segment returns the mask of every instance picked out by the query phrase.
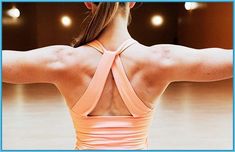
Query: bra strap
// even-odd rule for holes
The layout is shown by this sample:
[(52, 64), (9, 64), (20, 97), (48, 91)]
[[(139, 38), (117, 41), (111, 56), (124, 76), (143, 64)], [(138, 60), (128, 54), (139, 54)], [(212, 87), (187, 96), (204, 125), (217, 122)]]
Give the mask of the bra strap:
[(87, 44), (87, 45), (92, 47), (99, 51), (99, 52), (104, 53), (104, 51), (113, 52), (115, 52), (116, 55), (119, 55), (120, 54), (126, 49), (133, 44), (137, 42), (137, 41), (131, 38), (126, 40), (114, 51), (111, 51), (107, 50), (99, 40), (95, 40)]
[(78, 114), (83, 116), (87, 116), (94, 108), (99, 100), (104, 88), (107, 78), (116, 55), (117, 54), (105, 51), (99, 63), (95, 73), (93, 77), (88, 86), (88, 87), (83, 95), (79, 100), (72, 108), (73, 111)]
[(90, 43), (88, 45), (93, 47), (103, 54), (95, 72), (95, 73), (87, 88), (85, 92), (75, 105), (72, 108), (73, 111), (78, 114), (86, 117), (94, 109), (98, 102), (102, 94), (110, 69), (112, 69), (112, 71), (116, 85), (121, 96), (128, 109), (133, 116), (133, 117), (137, 117), (150, 111), (151, 109), (149, 108), (139, 99), (131, 85), (127, 77), (120, 59), (119, 54), (132, 45), (136, 42), (136, 41), (132, 39), (128, 39), (118, 47), (119, 48), (115, 51), (109, 51), (97, 40), (93, 41)]
[(122, 64), (121, 60), (119, 56), (117, 56), (112, 67), (112, 71), (116, 85), (121, 96), (124, 102), (131, 114), (135, 117), (143, 116), (145, 114), (151, 111), (153, 109), (151, 109), (145, 105), (143, 101), (138, 97), (133, 88), (129, 80), (128, 79)]
[[(82, 96), (75, 104), (72, 108), (72, 112), (73, 111), (78, 114), (85, 117), (94, 109), (98, 102), (102, 94), (107, 78), (114, 61), (116, 56), (119, 52), (120, 51), (114, 51), (114, 52), (106, 50), (101, 43), (97, 40), (96, 40), (86, 44), (88, 45), (95, 48), (96, 49), (103, 54), (99, 63), (96, 70), (94, 75), (88, 86), (88, 87), (85, 92)], [(126, 43), (129, 43), (129, 40), (128, 40), (123, 43), (122, 44), (117, 50), (123, 50), (128, 47)]]

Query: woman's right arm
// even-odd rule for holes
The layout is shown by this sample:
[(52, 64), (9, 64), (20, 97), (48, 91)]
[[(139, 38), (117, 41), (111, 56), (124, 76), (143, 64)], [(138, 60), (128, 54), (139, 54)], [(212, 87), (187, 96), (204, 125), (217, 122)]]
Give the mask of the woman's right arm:
[(165, 75), (170, 82), (177, 81), (194, 81), (198, 82), (215, 81), (232, 78), (233, 72), (233, 50), (230, 50), (218, 48), (196, 49), (183, 46), (175, 45), (167, 45), (161, 44), (163, 45), (156, 45), (152, 47), (156, 56), (157, 53), (161, 55), (162, 59), (163, 67), (165, 67)]
[(54, 83), (57, 79), (56, 75), (59, 71), (63, 69), (64, 66), (60, 56), (62, 56), (65, 49), (69, 49), (72, 47), (60, 45), (56, 45), (54, 46), (50, 46), (23, 52), (18, 51), (4, 50), (2, 52), (2, 78), (3, 82), (18, 84), (29, 83)]

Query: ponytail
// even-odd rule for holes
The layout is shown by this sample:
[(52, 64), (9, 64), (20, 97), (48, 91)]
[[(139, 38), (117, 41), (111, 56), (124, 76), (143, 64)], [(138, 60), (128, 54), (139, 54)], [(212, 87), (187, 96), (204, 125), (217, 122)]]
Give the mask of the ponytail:
[(80, 34), (79, 34), (78, 38), (76, 38), (73, 44), (72, 43), (73, 47), (77, 47), (85, 44), (97, 38), (101, 33), (107, 26), (112, 20), (118, 10), (120, 4), (122, 4), (123, 3), (115, 2), (100, 2), (98, 3), (93, 3), (98, 6), (97, 7), (94, 13), (90, 12), (89, 16), (91, 18), (87, 25), (84, 29), (82, 29)]

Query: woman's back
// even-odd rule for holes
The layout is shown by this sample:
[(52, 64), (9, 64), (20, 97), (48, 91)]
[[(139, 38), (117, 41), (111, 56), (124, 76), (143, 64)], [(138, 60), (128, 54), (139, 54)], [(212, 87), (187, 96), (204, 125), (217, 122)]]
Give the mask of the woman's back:
[[(134, 90), (127, 76), (120, 57), (121, 53), (136, 43), (136, 41), (132, 39), (127, 39), (114, 51), (107, 50), (98, 40), (91, 41), (88, 45), (94, 48), (102, 54), (102, 56), (87, 88), (80, 98), (76, 102), (73, 106), (69, 108), (69, 109), (77, 135), (77, 139), (76, 148), (81, 149), (143, 149), (147, 148), (147, 140), (149, 127), (153, 116), (154, 109), (140, 99)], [(117, 100), (113, 100), (114, 93), (116, 93)], [(122, 115), (126, 110), (128, 115)], [(100, 100), (100, 105), (98, 108), (97, 106)], [(122, 102), (122, 106), (118, 102)], [(106, 113), (105, 117), (102, 113)], [(87, 67), (91, 67), (89, 64)], [(105, 88), (108, 88), (105, 92)], [(138, 79), (136, 79), (138, 84)], [(97, 114), (99, 112), (102, 114)]]
[[(91, 20), (84, 31), (79, 38), (74, 47), (66, 46), (51, 46), (24, 52), (10, 51), (3, 51), (3, 81), (10, 83), (51, 83), (57, 86), (61, 93), (65, 98), (72, 116), (77, 135), (77, 148), (92, 149), (114, 148), (121, 149), (141, 149), (145, 147), (146, 143), (148, 129), (152, 115), (154, 104), (166, 88), (169, 83), (176, 81), (212, 81), (231, 78), (232, 74), (232, 51), (226, 51), (217, 48), (205, 49), (200, 50), (176, 45), (156, 45), (149, 47), (143, 45), (139, 43), (134, 43), (128, 47), (120, 54), (112, 53), (127, 39), (131, 37), (127, 29), (127, 25), (130, 8), (134, 7), (134, 2), (122, 3), (98, 3), (86, 2), (85, 4), (91, 11)], [(93, 41), (98, 39), (109, 52), (105, 54), (98, 51), (94, 46), (90, 45)], [(97, 68), (100, 69), (98, 78), (93, 76), (97, 73)], [(121, 59), (116, 64), (117, 57)], [(98, 66), (102, 61), (102, 67)]]
[[(133, 88), (137, 95), (144, 103), (147, 107), (152, 108), (154, 107), (154, 102), (161, 94), (169, 83), (164, 80), (164, 71), (162, 63), (163, 59), (159, 60), (158, 69), (156, 64), (156, 60), (152, 63), (151, 59), (156, 59), (156, 54), (153, 58), (153, 52), (150, 47), (147, 47), (139, 43), (135, 43), (120, 54), (120, 56), (124, 69), (129, 80)], [(103, 55), (94, 48), (87, 45), (86, 45), (70, 50), (63, 50), (60, 54), (64, 61), (65, 66), (63, 69), (63, 74), (59, 74), (61, 83), (58, 83), (57, 86), (60, 91), (64, 96), (69, 107), (73, 106), (83, 94), (87, 88), (97, 68), (97, 66), (102, 56)], [(120, 95), (114, 80), (112, 72), (110, 71), (103, 91), (101, 97), (93, 111), (89, 115), (131, 115), (123, 101)], [(102, 44), (105, 46), (112, 46), (111, 42), (110, 44)], [(159, 56), (162, 54), (160, 50), (158, 50)], [(113, 50), (106, 48), (111, 51)]]

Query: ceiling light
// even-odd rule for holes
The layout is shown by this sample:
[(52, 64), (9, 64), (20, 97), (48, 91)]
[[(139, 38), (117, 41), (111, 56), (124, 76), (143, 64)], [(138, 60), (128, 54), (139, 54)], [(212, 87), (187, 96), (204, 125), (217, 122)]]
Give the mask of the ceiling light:
[(159, 26), (163, 24), (163, 17), (159, 15), (154, 15), (151, 20), (152, 24), (152, 25), (157, 26)]
[(7, 13), (8, 15), (13, 18), (18, 18), (20, 16), (20, 12), (19, 9), (18, 9), (15, 7), (12, 8), (7, 11)]
[(70, 26), (72, 22), (70, 17), (68, 16), (62, 16), (61, 21), (62, 25), (64, 25), (66, 27)]

